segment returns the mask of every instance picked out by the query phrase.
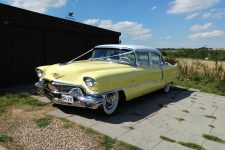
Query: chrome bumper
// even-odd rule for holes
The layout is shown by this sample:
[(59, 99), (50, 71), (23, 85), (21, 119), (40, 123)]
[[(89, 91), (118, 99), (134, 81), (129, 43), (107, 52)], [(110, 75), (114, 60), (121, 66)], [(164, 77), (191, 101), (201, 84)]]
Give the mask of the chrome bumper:
[[(54, 103), (57, 104), (73, 106), (80, 107), (84, 107), (88, 108), (95, 109), (99, 108), (103, 103), (105, 95), (95, 95), (89, 94), (87, 93), (79, 87), (75, 87), (70, 90), (69, 92), (65, 92), (51, 91), (48, 87), (47, 83), (44, 81), (40, 81), (36, 83), (35, 84), (35, 88), (36, 86), (38, 90), (38, 94), (46, 96), (49, 99)], [(62, 94), (72, 96), (74, 99), (74, 103), (67, 103), (63, 101), (61, 96)], [(66, 85), (64, 84), (62, 83), (62, 85)], [(57, 84), (59, 84), (58, 82)]]

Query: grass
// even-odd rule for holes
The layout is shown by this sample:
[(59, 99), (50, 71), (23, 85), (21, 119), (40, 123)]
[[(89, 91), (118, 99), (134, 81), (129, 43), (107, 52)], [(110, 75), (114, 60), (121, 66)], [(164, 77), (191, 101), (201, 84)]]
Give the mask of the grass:
[(5, 108), (1, 107), (0, 108), (0, 114), (1, 114), (5, 112), (6, 112)]
[(82, 127), (87, 135), (92, 137), (98, 141), (99, 141), (99, 148), (96, 149), (106, 149), (104, 150), (116, 149), (133, 150), (141, 150), (141, 149), (137, 147), (123, 142), (115, 139), (112, 139), (111, 137), (104, 135), (101, 134), (94, 130), (90, 128), (88, 128)]
[(43, 128), (47, 126), (51, 123), (53, 117), (51, 116), (46, 116), (44, 117), (39, 119), (35, 121), (36, 126), (39, 128)]
[(5, 107), (12, 105), (19, 104), (33, 106), (43, 106), (47, 104), (40, 102), (33, 98), (27, 93), (20, 93), (18, 94), (6, 94), (5, 96), (1, 97), (0, 98), (0, 108)]
[(216, 117), (211, 115), (205, 115), (206, 118), (215, 119), (216, 119)]
[(72, 128), (73, 126), (73, 124), (68, 120), (64, 118), (60, 118), (60, 119), (63, 123), (63, 127), (66, 129)]
[(101, 141), (100, 145), (105, 147), (106, 150), (108, 150), (112, 149), (113, 146), (116, 140), (111, 138), (108, 136), (104, 135), (103, 138), (102, 143)]
[(187, 110), (182, 110), (182, 112), (189, 113), (189, 111)]
[(94, 130), (90, 128), (85, 128), (85, 133), (90, 135), (91, 134), (96, 134), (98, 133)]
[(125, 143), (121, 141), (117, 141), (116, 139), (112, 139), (111, 137), (104, 135), (100, 144), (100, 146), (104, 147), (105, 149), (106, 150), (117, 149), (132, 150), (141, 150), (141, 149), (135, 146)]
[(174, 118), (180, 122), (185, 121), (185, 119), (181, 118)]
[(225, 96), (225, 66), (221, 63), (217, 61), (214, 62), (214, 66), (210, 66), (204, 63), (200, 60), (196, 61), (184, 62), (180, 60), (179, 59), (179, 64), (178, 66), (180, 74), (180, 77), (176, 80), (174, 81), (174, 85), (189, 88), (201, 89), (200, 90), (205, 92), (212, 93)]
[(208, 125), (209, 127), (214, 128), (216, 127), (213, 125)]
[(160, 138), (165, 141), (175, 143), (177, 143), (181, 145), (192, 149), (199, 150), (205, 150), (205, 148), (195, 143), (185, 142), (177, 141), (168, 137), (162, 136), (161, 134)]
[(180, 143), (179, 144), (192, 149), (199, 150), (207, 150), (205, 148), (195, 143), (185, 142), (178, 142), (176, 143)]
[(189, 88), (199, 89), (204, 92), (217, 94), (220, 95), (225, 96), (225, 94), (224, 90), (222, 90), (218, 89), (218, 85), (217, 85), (218, 83), (208, 81), (208, 83), (197, 82), (189, 79), (183, 78), (179, 78), (181, 79), (174, 80), (174, 84), (175, 86), (179, 86)]
[(5, 134), (0, 134), (0, 142), (6, 143), (9, 142), (13, 141), (13, 138)]
[(205, 108), (201, 107), (200, 108), (200, 109), (205, 110)]
[(169, 142), (176, 142), (176, 141), (170, 138), (164, 136), (160, 136), (161, 139)]
[[(30, 96), (30, 95), (26, 93), (21, 93), (23, 94), (8, 94), (4, 96), (0, 97), (0, 121), (2, 121), (2, 118), (6, 118), (10, 123), (13, 118), (14, 122), (15, 118), (12, 117), (12, 115), (7, 113), (3, 113), (10, 109), (12, 108), (7, 106), (15, 105), (15, 108), (20, 108), (24, 110), (29, 110), (29, 114), (34, 112), (36, 114), (34, 117), (30, 118), (28, 114), (28, 118), (24, 117), (27, 119), (32, 119), (34, 122), (36, 127), (39, 128), (44, 128), (46, 127), (52, 122), (53, 118), (55, 118), (60, 119), (60, 120), (63, 124), (63, 128), (66, 129), (70, 128), (75, 129), (79, 128), (80, 129), (88, 135), (86, 136), (92, 137), (95, 142), (98, 143), (98, 147), (96, 149), (114, 149), (135, 150), (140, 150), (140, 148), (136, 147), (115, 139), (113, 139), (109, 137), (99, 133), (89, 128), (86, 128), (75, 124), (64, 118), (52, 117), (52, 116), (45, 115), (45, 110), (48, 111), (49, 107), (50, 106), (44, 107), (35, 107), (38, 106), (42, 106), (46, 104), (44, 104), (39, 102), (31, 97)], [(6, 145), (13, 149), (22, 149), (20, 145), (17, 144), (17, 141), (14, 141), (13, 138), (5, 134), (0, 134), (0, 141), (1, 143)], [(0, 130), (0, 131), (3, 130), (8, 129), (8, 122), (4, 121), (4, 125)], [(27, 115), (23, 113), (26, 112), (27, 114), (27, 111), (23, 111), (22, 110), (21, 115)], [(41, 110), (40, 114), (35, 112), (37, 111), (37, 110)], [(30, 107), (22, 107), (25, 105), (32, 106)], [(11, 142), (9, 143), (3, 143), (1, 142)], [(17, 129), (17, 126), (15, 126), (15, 129)], [(17, 117), (16, 119), (20, 119)]]
[(202, 137), (208, 140), (213, 141), (220, 143), (225, 144), (225, 141), (222, 139), (218, 137), (211, 135), (207, 134), (203, 134)]

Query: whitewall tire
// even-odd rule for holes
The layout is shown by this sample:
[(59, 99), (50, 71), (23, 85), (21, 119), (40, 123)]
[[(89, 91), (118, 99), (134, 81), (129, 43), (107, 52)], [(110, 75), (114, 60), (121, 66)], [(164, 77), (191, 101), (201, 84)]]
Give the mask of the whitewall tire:
[(119, 93), (117, 92), (113, 92), (115, 93), (110, 93), (105, 96), (105, 99), (103, 103), (103, 107), (104, 113), (108, 115), (112, 115), (116, 110), (118, 106), (119, 100)]

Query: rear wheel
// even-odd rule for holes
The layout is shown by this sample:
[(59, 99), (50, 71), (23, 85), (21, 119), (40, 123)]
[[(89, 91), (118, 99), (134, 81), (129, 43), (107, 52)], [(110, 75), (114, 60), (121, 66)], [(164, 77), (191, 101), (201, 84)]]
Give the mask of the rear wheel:
[(115, 93), (110, 93), (105, 96), (105, 99), (103, 103), (103, 107), (104, 113), (108, 115), (112, 115), (116, 110), (118, 106), (119, 100), (119, 93), (117, 92), (113, 92)]
[(164, 92), (168, 93), (170, 91), (171, 87), (171, 83), (167, 83), (164, 87)]

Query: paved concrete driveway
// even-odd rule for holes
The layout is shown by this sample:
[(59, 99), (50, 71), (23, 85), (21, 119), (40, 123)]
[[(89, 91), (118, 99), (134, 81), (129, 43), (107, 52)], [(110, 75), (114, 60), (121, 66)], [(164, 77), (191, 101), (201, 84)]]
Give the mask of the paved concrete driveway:
[(64, 106), (57, 106), (57, 110), (51, 112), (48, 114), (66, 118), (80, 125), (91, 128), (104, 134), (117, 139), (139, 147), (143, 149), (165, 150), (172, 149), (188, 149), (188, 148), (176, 143), (166, 141), (160, 138), (161, 135), (177, 141), (195, 143), (200, 145), (209, 150), (221, 149), (225, 150), (225, 144), (223, 144), (207, 140), (202, 137), (203, 134), (210, 134), (221, 138), (225, 140), (225, 97), (200, 92), (196, 90), (189, 90), (178, 88), (173, 88), (173, 90), (168, 94), (158, 91), (144, 96), (132, 101), (126, 103), (120, 107), (117, 114), (109, 117), (102, 114), (97, 111)]

